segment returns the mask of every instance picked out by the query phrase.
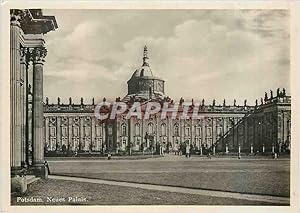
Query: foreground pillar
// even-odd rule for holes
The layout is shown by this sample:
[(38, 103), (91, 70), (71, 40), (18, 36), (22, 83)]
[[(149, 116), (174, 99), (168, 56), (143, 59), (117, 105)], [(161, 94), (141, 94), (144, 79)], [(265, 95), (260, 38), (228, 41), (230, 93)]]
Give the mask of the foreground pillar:
[(21, 82), (22, 84), (20, 89), (21, 89), (20, 93), (21, 105), (21, 127), (22, 147), (21, 158), (22, 156), (21, 163), (22, 167), (23, 167), (27, 168), (28, 164), (27, 159), (28, 152), (27, 154), (27, 142), (28, 142), (26, 134), (26, 129), (27, 109), (28, 111), (27, 104), (27, 85), (28, 81), (27, 74), (28, 70), (27, 57), (27, 48), (22, 47), (20, 53), (21, 51), (21, 70), (20, 68), (21, 74)]
[(33, 161), (34, 171), (36, 175), (42, 177), (47, 178), (47, 171), (44, 164), (44, 153), (43, 130), (43, 120), (44, 122), (43, 113), (43, 71), (44, 59), (46, 55), (47, 51), (44, 47), (37, 47), (33, 49), (33, 101), (32, 99), (33, 105), (33, 112), (32, 116), (33, 122)]
[(25, 170), (21, 168), (22, 154), (22, 110), (21, 83), (22, 85), (21, 76), (21, 66), (20, 62), (21, 58), (20, 44), (21, 26), (20, 27), (21, 12), (17, 10), (12, 10), (11, 18), (10, 23), (10, 106), (11, 120), (10, 131), (11, 135), (10, 148), (11, 181), (11, 191), (13, 192), (17, 191), (22, 193), (27, 190), (27, 185), (25, 175)]
[(21, 88), (20, 90), (21, 85), (20, 76), (20, 45), (19, 40), (21, 28), (20, 27), (19, 17), (17, 16), (12, 16), (11, 20), (10, 33), (10, 71), (11, 79), (10, 83), (11, 109), (11, 165), (12, 175), (18, 174), (21, 168), (21, 147), (22, 143), (21, 132), (21, 103), (20, 96)]

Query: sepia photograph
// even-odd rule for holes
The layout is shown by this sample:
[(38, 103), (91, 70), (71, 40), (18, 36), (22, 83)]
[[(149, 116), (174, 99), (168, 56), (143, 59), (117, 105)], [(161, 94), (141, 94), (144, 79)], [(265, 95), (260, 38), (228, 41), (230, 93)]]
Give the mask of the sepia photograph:
[(145, 206), (189, 206), (193, 207), (206, 206), (259, 206), (277, 208), (291, 207), (291, 196), (297, 195), (292, 185), (292, 156), (298, 160), (298, 151), (292, 155), (295, 139), (293, 135), (292, 101), (296, 98), (292, 93), (291, 12), (289, 8), (147, 8), (53, 8), (28, 6), (24, 8), (9, 8), (9, 36), (8, 79), (9, 121), (6, 131), (10, 139), (6, 142), (9, 171), (9, 203), (10, 207), (25, 206)]

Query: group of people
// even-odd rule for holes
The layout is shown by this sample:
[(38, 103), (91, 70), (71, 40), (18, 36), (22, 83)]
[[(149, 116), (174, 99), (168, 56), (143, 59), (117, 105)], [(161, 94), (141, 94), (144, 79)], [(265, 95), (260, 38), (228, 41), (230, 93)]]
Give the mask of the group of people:
[(190, 158), (191, 157), (192, 145), (189, 145), (191, 144), (186, 142), (185, 144), (175, 144), (174, 148), (173, 149), (174, 154), (177, 155), (182, 155), (184, 153), (187, 158)]

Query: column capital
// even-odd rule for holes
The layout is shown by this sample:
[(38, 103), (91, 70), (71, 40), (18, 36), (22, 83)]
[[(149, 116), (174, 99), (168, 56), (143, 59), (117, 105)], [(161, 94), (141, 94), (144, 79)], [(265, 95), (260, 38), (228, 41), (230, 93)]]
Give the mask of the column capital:
[(29, 48), (25, 47), (21, 47), (20, 50), (20, 55), (21, 63), (24, 64), (28, 65), (30, 61), (30, 57)]
[(47, 54), (47, 49), (43, 46), (39, 47), (29, 48), (30, 58), (30, 60), (35, 64), (39, 64), (37, 63), (43, 64), (45, 62), (45, 58)]
[(21, 27), (21, 23), (20, 23), (24, 14), (24, 11), (19, 9), (13, 9), (11, 10), (10, 11), (10, 20), (11, 26), (16, 26)]

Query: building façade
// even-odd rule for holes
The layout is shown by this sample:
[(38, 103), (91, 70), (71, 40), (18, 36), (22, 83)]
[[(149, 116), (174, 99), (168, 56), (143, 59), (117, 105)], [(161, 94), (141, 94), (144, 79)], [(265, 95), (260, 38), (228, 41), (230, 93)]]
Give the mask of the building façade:
[[(66, 150), (88, 152), (125, 152), (129, 148), (133, 151), (157, 151), (157, 147), (165, 147), (168, 151), (181, 144), (190, 144), (197, 153), (203, 154), (206, 149), (214, 153), (219, 152), (227, 153), (234, 152), (252, 153), (259, 152), (288, 152), (290, 148), (291, 134), (291, 97), (287, 95), (285, 90), (278, 89), (275, 95), (272, 90), (269, 96), (265, 92), (265, 97), (253, 105), (248, 105), (246, 99), (243, 106), (237, 106), (235, 100), (233, 105), (227, 105), (224, 99), (223, 105), (216, 105), (214, 100), (210, 105), (206, 104), (204, 98), (201, 102), (199, 114), (201, 115), (201, 119), (172, 119), (168, 117), (162, 120), (159, 112), (148, 119), (127, 118), (121, 114), (116, 119), (105, 122), (99, 122), (95, 116), (95, 104), (93, 99), (91, 104), (86, 104), (81, 97), (81, 104), (73, 104), (71, 97), (68, 104), (62, 104), (59, 97), (56, 104), (50, 104), (47, 97), (44, 106), (44, 143), (46, 152)], [(122, 99), (117, 97), (116, 101), (123, 101), (129, 105), (135, 102), (146, 103), (150, 101), (167, 102), (172, 106), (173, 100), (166, 96), (164, 91), (165, 81), (159, 77), (154, 76), (148, 61), (147, 47), (144, 47), (143, 65), (135, 71), (128, 82), (128, 94)], [(180, 106), (186, 103), (181, 98)], [(178, 111), (182, 111), (184, 107), (179, 107)], [(195, 107), (192, 100), (191, 108)]]

